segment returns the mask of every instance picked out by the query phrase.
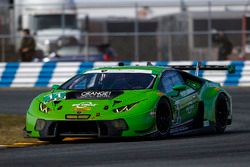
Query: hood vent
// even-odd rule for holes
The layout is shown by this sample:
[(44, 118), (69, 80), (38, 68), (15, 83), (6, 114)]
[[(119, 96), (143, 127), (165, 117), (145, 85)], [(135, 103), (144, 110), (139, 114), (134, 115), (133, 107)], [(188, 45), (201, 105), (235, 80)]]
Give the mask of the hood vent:
[(117, 104), (121, 103), (123, 101), (118, 100), (114, 100), (113, 105), (114, 106)]

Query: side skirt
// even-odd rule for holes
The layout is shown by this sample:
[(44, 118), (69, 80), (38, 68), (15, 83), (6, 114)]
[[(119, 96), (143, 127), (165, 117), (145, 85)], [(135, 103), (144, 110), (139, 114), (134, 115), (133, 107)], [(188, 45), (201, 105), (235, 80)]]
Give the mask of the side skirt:
[(214, 124), (212, 122), (208, 121), (203, 121), (203, 127), (195, 129), (193, 128), (193, 124), (194, 120), (190, 120), (186, 122), (179, 125), (174, 125), (176, 126), (171, 127), (170, 134), (171, 136), (184, 135), (190, 134), (191, 136), (192, 134), (205, 133), (214, 132), (215, 128)]
[(193, 135), (207, 133), (211, 133), (215, 132), (215, 127), (213, 126), (207, 126), (209, 127), (205, 127), (198, 129), (192, 129), (181, 132), (179, 132), (171, 134), (171, 136), (176, 136), (189, 135)]

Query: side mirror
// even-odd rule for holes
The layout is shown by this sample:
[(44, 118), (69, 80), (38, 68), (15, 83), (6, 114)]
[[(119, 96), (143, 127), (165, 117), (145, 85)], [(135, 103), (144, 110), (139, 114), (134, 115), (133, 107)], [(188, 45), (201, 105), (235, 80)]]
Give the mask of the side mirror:
[(175, 93), (170, 96), (172, 97), (176, 97), (180, 95), (180, 91), (185, 90), (187, 87), (184, 85), (175, 85), (171, 88), (175, 91), (177, 91), (172, 93)]
[(52, 89), (54, 90), (58, 89), (60, 85), (52, 85)]
[(174, 87), (173, 85), (173, 90), (177, 91), (181, 91), (186, 89), (187, 87), (184, 85), (175, 85)]

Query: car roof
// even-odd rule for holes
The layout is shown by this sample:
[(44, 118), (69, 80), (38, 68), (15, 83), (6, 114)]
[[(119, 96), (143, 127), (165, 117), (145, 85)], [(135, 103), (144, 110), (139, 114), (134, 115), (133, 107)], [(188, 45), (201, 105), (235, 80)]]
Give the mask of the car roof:
[(151, 71), (152, 74), (160, 74), (167, 69), (172, 69), (172, 70), (174, 69), (169, 67), (153, 66), (114, 66), (112, 67), (101, 67), (92, 69), (85, 72), (83, 73), (93, 73), (103, 70), (111, 70), (109, 71), (115, 70), (117, 71), (118, 70), (122, 72), (124, 69), (124, 71), (128, 71), (130, 70), (135, 72), (135, 74), (138, 70), (138, 73), (144, 71), (148, 73), (148, 71)]

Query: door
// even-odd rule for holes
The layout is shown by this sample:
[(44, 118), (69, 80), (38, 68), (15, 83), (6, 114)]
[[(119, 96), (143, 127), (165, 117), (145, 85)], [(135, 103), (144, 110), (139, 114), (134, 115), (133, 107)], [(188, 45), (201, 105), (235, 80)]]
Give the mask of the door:
[[(172, 109), (173, 119), (172, 124), (173, 122), (173, 126), (178, 126), (182, 125), (184, 128), (187, 127), (191, 126), (193, 122), (192, 122), (197, 112), (199, 99), (198, 97), (198, 93), (192, 88), (186, 85), (184, 81), (180, 74), (176, 71), (172, 70), (168, 70), (163, 73), (163, 74), (161, 78), (159, 86), (159, 90), (164, 93), (170, 98)], [(173, 87), (177, 85), (185, 85), (185, 89), (179, 90), (174, 90)]]

